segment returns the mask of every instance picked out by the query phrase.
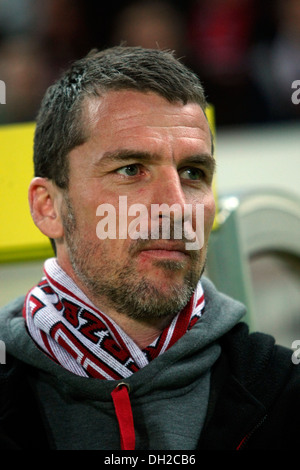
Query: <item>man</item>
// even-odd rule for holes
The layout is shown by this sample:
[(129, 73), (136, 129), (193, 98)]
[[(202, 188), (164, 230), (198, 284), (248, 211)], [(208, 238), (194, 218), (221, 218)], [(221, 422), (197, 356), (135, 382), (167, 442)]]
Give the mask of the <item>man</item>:
[[(45, 278), (26, 295), (3, 308), (0, 318), (0, 333), (7, 350), (7, 364), (1, 367), (1, 387), (0, 440), (3, 448), (137, 450), (255, 449), (294, 448), (297, 437), (299, 371), (291, 360), (291, 351), (275, 346), (272, 337), (258, 334), (249, 335), (247, 326), (240, 321), (244, 314), (244, 306), (218, 292), (203, 276), (207, 246), (215, 211), (212, 184), (214, 170), (213, 145), (205, 113), (206, 101), (199, 79), (168, 52), (138, 48), (118, 47), (92, 54), (74, 64), (46, 93), (37, 120), (34, 150), (35, 176), (29, 188), (29, 200), (33, 219), (38, 228), (53, 241), (56, 257), (45, 262)], [(198, 230), (198, 210), (203, 207), (203, 231)], [(112, 207), (116, 225), (104, 218)], [(198, 243), (196, 249), (188, 249), (191, 234)], [(169, 235), (163, 236), (166, 219), (170, 227)], [(135, 203), (143, 215), (136, 221)], [(175, 232), (181, 227), (181, 238)]]

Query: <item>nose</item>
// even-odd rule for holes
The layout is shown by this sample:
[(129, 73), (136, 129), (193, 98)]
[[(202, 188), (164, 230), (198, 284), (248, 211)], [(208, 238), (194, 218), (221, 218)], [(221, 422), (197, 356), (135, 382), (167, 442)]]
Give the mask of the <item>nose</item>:
[(162, 167), (159, 175), (153, 183), (151, 200), (152, 204), (152, 208), (159, 208), (159, 214), (154, 209), (153, 214), (157, 214), (160, 218), (169, 217), (175, 221), (183, 221), (184, 209), (186, 202), (186, 197), (182, 187), (181, 180), (176, 168), (170, 167)]
[(160, 204), (166, 204), (170, 206), (176, 204), (183, 207), (186, 202), (186, 198), (183, 190), (180, 177), (176, 168), (171, 167), (161, 168), (160, 173), (155, 182), (153, 186), (153, 190), (152, 199), (153, 203)]

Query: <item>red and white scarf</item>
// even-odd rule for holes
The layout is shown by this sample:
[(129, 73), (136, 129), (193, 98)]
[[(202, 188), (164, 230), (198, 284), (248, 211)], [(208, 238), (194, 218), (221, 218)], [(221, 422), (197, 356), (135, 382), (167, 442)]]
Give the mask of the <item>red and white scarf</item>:
[(38, 285), (28, 292), (24, 306), (23, 313), (29, 334), (38, 346), (53, 360), (76, 375), (111, 380), (117, 380), (128, 377), (168, 349), (193, 326), (201, 315), (205, 303), (202, 286), (199, 282), (194, 294), (186, 307), (178, 313), (169, 325), (152, 344), (142, 350), (134, 342), (116, 323), (105, 314), (97, 309), (64, 271), (59, 266), (55, 258), (51, 258), (45, 262), (44, 269), (45, 276)]

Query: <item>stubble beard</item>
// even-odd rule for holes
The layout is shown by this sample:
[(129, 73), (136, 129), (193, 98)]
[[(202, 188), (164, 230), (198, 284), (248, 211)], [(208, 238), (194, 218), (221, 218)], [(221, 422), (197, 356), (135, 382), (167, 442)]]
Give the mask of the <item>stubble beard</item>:
[[(100, 310), (102, 305), (115, 310), (119, 313), (136, 320), (147, 321), (174, 316), (186, 306), (194, 292), (204, 269), (204, 262), (199, 262), (200, 252), (194, 252), (190, 255), (192, 262), (190, 268), (182, 281), (169, 282), (168, 293), (164, 292), (153, 282), (145, 276), (141, 276), (137, 271), (134, 264), (134, 257), (131, 257), (126, 265), (121, 265), (104, 246), (104, 240), (92, 243), (84, 239), (84, 234), (80, 235), (74, 211), (70, 200), (66, 194), (65, 199), (65, 211), (63, 221), (66, 243), (71, 264), (75, 275), (80, 282), (82, 290)], [(166, 275), (172, 277), (172, 274), (184, 268), (183, 264), (177, 261), (165, 260), (159, 260), (154, 263), (158, 268), (163, 269)], [(103, 248), (100, 254), (99, 243), (103, 243)], [(97, 262), (101, 258), (101, 267)], [(133, 243), (140, 243), (136, 239)]]

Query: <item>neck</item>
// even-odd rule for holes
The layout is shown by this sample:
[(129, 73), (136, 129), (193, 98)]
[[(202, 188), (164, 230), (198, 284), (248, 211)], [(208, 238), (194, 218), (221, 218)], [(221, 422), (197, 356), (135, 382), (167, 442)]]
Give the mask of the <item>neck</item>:
[(103, 312), (121, 328), (137, 345), (141, 349), (143, 349), (152, 343), (162, 332), (167, 325), (172, 321), (174, 314), (161, 318), (137, 319), (129, 316), (116, 310), (103, 299), (95, 298), (80, 282), (76, 281), (78, 286), (85, 294), (99, 311)]
[(162, 332), (168, 324), (172, 321), (173, 315), (168, 316), (168, 317), (152, 319), (148, 321), (143, 321), (130, 318), (126, 315), (113, 311), (109, 311), (105, 310), (105, 312), (111, 319), (115, 321), (118, 325), (137, 345), (141, 350), (145, 348), (151, 344)]
[[(105, 309), (105, 305), (89, 297), (90, 302), (86, 297), (90, 293), (80, 291), (80, 286), (71, 281), (65, 271), (58, 268), (57, 263), (52, 260), (47, 260), (45, 264), (46, 279), (42, 279), (39, 284), (30, 291), (26, 299), (24, 313), (29, 334), (41, 349), (62, 366), (80, 376), (97, 378), (109, 380), (118, 380), (128, 377), (173, 346), (195, 323), (200, 316), (204, 305), (204, 294), (200, 283), (193, 301), (174, 318), (159, 318), (148, 320), (140, 320), (110, 309)], [(91, 306), (90, 301), (99, 308), (99, 313)], [(116, 322), (122, 328), (123, 333), (116, 328)], [(112, 322), (108, 321), (109, 314)]]
[(174, 316), (173, 313), (169, 316), (161, 318), (153, 318), (144, 320), (140, 320), (129, 317), (125, 314), (118, 312), (105, 302), (105, 299), (99, 299), (94, 296), (74, 273), (71, 265), (67, 257), (60, 256), (57, 260), (60, 266), (66, 273), (76, 284), (80, 289), (90, 300), (94, 304), (96, 308), (103, 312), (115, 322), (137, 345), (141, 349), (143, 349), (153, 342), (161, 333), (164, 329), (172, 320)]

